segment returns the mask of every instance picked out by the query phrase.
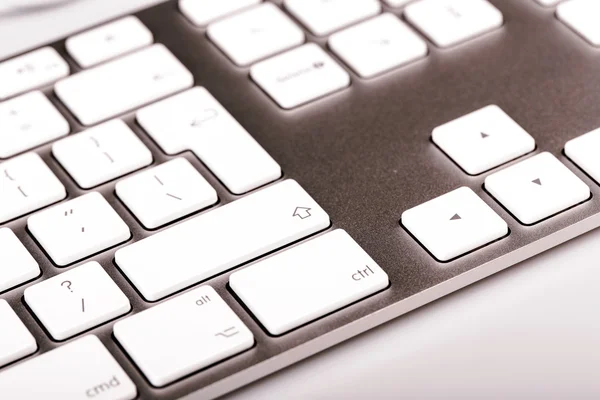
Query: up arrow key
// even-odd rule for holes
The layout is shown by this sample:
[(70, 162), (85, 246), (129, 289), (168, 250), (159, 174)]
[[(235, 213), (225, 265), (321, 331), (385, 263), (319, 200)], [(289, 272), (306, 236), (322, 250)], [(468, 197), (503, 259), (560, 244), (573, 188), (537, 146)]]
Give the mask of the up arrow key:
[(537, 179), (532, 180), (532, 183), (536, 184), (540, 186), (542, 185), (541, 181), (538, 177)]
[(449, 219), (453, 221), (454, 220), (460, 220), (463, 219), (459, 216), (461, 215), (455, 214)]
[(295, 211), (294, 212), (293, 217), (298, 217), (301, 219), (305, 219), (311, 217), (311, 213), (310, 212), (311, 208), (301, 207), (296, 207)]

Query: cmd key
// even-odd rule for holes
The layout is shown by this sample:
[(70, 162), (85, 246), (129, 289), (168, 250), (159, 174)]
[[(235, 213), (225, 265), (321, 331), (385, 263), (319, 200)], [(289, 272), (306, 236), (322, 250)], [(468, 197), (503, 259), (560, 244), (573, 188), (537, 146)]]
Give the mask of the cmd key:
[(294, 180), (287, 180), (247, 196), (241, 199), (189, 220), (119, 250), (115, 253), (115, 262), (146, 300), (156, 301), (187, 287), (324, 229), (330, 225), (329, 216)]

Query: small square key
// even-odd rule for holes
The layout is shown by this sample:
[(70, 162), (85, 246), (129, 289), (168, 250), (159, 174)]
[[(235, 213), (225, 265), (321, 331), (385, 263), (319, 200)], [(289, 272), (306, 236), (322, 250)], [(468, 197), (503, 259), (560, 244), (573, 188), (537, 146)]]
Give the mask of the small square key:
[(320, 47), (314, 43), (310, 43), (295, 49), (256, 64), (251, 69), (250, 74), (253, 80), (284, 109), (291, 109), (349, 86), (350, 82), (350, 77), (347, 72)]
[(52, 150), (53, 154), (78, 184), (86, 190), (146, 166), (152, 163), (152, 154), (140, 140), (122, 120), (112, 120), (62, 140), (54, 144)]
[(7, 158), (68, 134), (70, 130), (69, 124), (47, 98), (40, 91), (34, 91), (0, 103), (0, 158)]
[(57, 265), (64, 266), (123, 242), (129, 239), (130, 232), (128, 227), (100, 193), (92, 192), (35, 214), (28, 218), (28, 229)]
[(131, 307), (128, 299), (100, 265), (96, 262), (89, 262), (26, 289), (23, 298), (54, 339), (63, 340), (117, 317), (128, 312)]
[(387, 13), (341, 31), (331, 36), (329, 43), (330, 48), (345, 62), (362, 77), (368, 78), (426, 56), (428, 51), (426, 43), (414, 32), (394, 15)]
[(438, 46), (443, 48), (450, 47), (498, 28), (503, 25), (503, 17), (500, 11), (486, 0), (421, 0), (410, 4), (404, 9), (405, 16), (410, 23), (414, 25)]
[(404, 227), (439, 261), (446, 262), (503, 237), (508, 234), (508, 227), (505, 221), (499, 216), (478, 196), (470, 188), (462, 187), (406, 211), (402, 214), (401, 221)]
[(544, 152), (505, 169), (488, 176), (485, 180), (485, 189), (523, 224), (528, 225), (533, 224), (589, 199), (590, 191), (589, 187), (555, 157), (548, 152)]
[(153, 229), (214, 204), (218, 201), (217, 193), (195, 168), (185, 158), (178, 158), (118, 182), (116, 186), (116, 192), (119, 197), (143, 224), (146, 228)]
[(594, 46), (600, 46), (600, 26), (598, 22), (600, 15), (600, 2), (596, 0), (571, 0), (560, 4), (557, 8), (556, 13), (558, 19), (568, 26)]
[(0, 224), (59, 201), (66, 197), (66, 189), (37, 153), (32, 152), (18, 156), (0, 164)]
[(38, 264), (12, 231), (8, 228), (0, 228), (0, 292), (2, 292), (39, 276), (41, 272)]
[(437, 145), (456, 163), (466, 172), (471, 175), (477, 175), (535, 150), (535, 140), (519, 125), (497, 106), (491, 105), (478, 110), (435, 128), (432, 133), (432, 140)]
[(564, 150), (566, 155), (585, 172), (593, 178), (596, 182), (600, 183), (600, 128), (571, 140), (565, 144)]
[(261, 59), (302, 44), (305, 40), (304, 32), (285, 14), (276, 6), (271, 3), (265, 3), (259, 6), (254, 7), (209, 25), (207, 32), (210, 39), (236, 64), (242, 66), (249, 65)]
[(381, 13), (381, 4), (376, 0), (284, 0), (284, 6), (289, 12), (300, 21), (314, 34), (318, 36), (323, 36), (367, 18)]
[[(37, 348), (35, 339), (7, 302), (0, 298), (0, 368), (10, 363), (35, 352)], [(2, 393), (6, 395), (9, 393)]]

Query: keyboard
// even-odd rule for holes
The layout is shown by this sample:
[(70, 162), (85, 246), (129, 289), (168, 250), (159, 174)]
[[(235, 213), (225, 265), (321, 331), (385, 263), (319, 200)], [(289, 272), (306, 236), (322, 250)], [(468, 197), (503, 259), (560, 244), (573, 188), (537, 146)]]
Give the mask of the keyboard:
[(600, 6), (596, 0), (202, 0), (170, 0), (0, 62), (0, 397), (26, 399), (157, 399), (216, 398), (600, 226), (600, 137), (596, 80)]

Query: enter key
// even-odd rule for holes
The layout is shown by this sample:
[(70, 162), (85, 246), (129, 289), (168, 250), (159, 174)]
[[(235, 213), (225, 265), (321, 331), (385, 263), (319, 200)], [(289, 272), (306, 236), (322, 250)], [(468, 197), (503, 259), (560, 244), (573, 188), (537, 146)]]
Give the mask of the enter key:
[(231, 275), (229, 284), (237, 295), (271, 334), (280, 335), (386, 288), (389, 283), (388, 276), (366, 252), (343, 230), (337, 230), (252, 265)]

